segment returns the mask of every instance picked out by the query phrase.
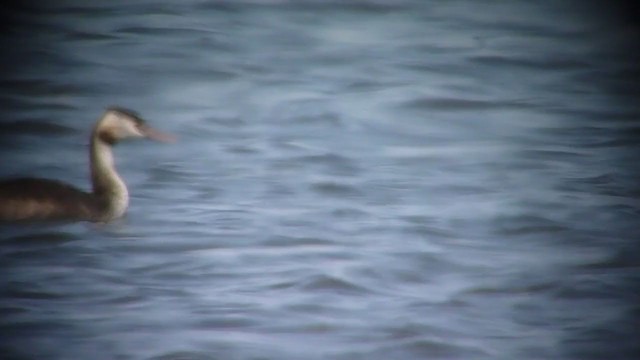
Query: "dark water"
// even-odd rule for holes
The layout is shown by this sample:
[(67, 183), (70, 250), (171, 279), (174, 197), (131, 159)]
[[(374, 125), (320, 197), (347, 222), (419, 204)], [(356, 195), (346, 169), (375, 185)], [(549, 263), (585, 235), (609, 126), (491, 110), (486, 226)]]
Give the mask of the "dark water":
[(0, 350), (4, 359), (634, 359), (639, 354), (640, 285), (638, 136), (640, 132), (638, 31), (632, 10), (615, 3), (597, 7), (581, 1), (368, 1), (141, 1), (16, 3), (3, 14), (0, 146), (0, 176), (36, 175), (57, 178), (88, 188), (87, 134), (105, 106), (116, 104), (136, 109), (157, 127), (177, 134), (181, 141), (173, 146), (140, 142), (123, 144), (116, 149), (117, 164), (133, 195), (127, 218), (105, 226), (89, 224), (2, 226), (0, 249)]

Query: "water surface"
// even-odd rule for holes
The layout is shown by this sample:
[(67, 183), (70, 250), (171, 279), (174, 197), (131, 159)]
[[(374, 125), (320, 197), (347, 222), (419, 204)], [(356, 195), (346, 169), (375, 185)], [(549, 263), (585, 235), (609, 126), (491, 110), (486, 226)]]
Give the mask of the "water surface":
[(0, 43), (11, 51), (2, 61), (6, 70), (1, 80), (0, 176), (42, 176), (60, 179), (88, 189), (87, 145), (90, 128), (106, 106), (116, 104), (137, 110), (155, 127), (175, 133), (181, 139), (175, 146), (133, 141), (116, 147), (117, 164), (133, 196), (127, 217), (111, 224), (2, 225), (0, 229), (0, 351), (9, 359), (632, 359), (640, 353), (637, 337), (639, 269), (638, 206), (638, 56), (630, 50), (639, 29), (615, 11), (619, 8), (585, 6), (583, 2), (372, 1), (153, 1), (94, 3), (71, 1), (15, 7), (8, 16)]

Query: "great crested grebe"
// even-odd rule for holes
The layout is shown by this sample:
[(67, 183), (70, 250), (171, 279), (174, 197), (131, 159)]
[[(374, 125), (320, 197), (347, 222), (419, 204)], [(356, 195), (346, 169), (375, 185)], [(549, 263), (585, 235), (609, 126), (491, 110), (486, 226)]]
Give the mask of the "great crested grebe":
[(159, 141), (170, 142), (175, 139), (170, 135), (162, 133), (149, 127), (135, 112), (122, 108), (110, 107), (106, 111), (93, 128), (90, 145), (90, 161), (92, 192), (85, 192), (74, 187), (54, 180), (34, 178), (23, 178), (4, 181), (0, 182), (0, 221), (56, 220), (106, 222), (122, 216), (128, 207), (129, 197), (127, 187), (116, 171), (111, 147), (121, 140), (128, 138), (147, 138)]

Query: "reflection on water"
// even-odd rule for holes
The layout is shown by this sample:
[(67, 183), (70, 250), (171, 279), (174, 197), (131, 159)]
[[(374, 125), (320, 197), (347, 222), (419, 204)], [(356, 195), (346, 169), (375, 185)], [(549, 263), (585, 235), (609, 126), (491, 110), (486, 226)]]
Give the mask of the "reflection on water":
[(128, 217), (110, 224), (1, 225), (0, 350), (8, 358), (263, 359), (483, 359), (634, 358), (640, 351), (635, 339), (638, 310), (637, 182), (638, 89), (637, 56), (627, 50), (639, 29), (614, 16), (614, 8), (586, 7), (581, 3), (370, 1), (231, 2), (220, 1), (67, 3), (26, 5), (13, 9), (1, 45), (12, 50), (2, 62), (8, 70), (0, 81), (3, 108), (0, 126), (0, 176), (36, 175), (60, 179), (88, 189), (87, 134), (104, 107), (114, 104), (135, 108), (154, 125), (180, 135), (180, 142), (170, 147), (136, 142), (116, 148), (117, 164), (133, 195)]

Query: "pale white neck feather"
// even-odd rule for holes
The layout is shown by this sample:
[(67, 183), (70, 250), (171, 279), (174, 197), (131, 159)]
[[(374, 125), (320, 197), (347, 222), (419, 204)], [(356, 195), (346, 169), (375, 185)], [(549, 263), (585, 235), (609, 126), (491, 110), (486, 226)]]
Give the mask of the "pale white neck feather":
[(129, 196), (127, 188), (125, 184), (116, 171), (111, 146), (98, 138), (94, 137), (91, 144), (91, 175), (94, 195), (101, 197), (107, 203), (107, 208), (103, 216), (105, 220), (108, 220), (120, 217), (124, 214), (127, 209), (129, 201)]

